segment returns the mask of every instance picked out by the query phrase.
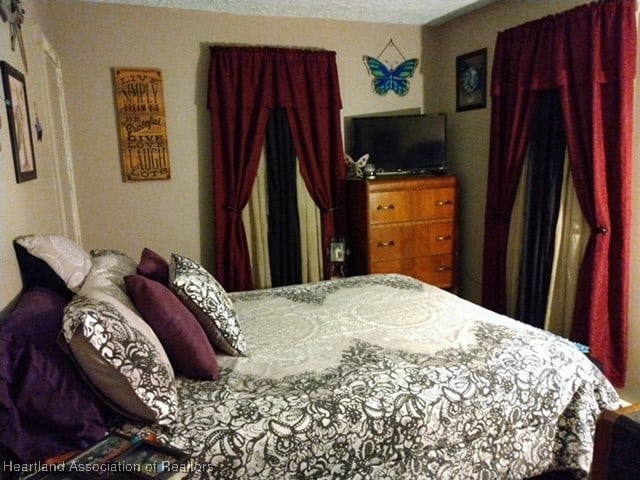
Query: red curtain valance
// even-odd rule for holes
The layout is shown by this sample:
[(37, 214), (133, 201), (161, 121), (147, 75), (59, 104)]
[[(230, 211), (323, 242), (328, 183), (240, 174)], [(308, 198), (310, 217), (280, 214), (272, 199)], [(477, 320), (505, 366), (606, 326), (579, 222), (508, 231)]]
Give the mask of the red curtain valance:
[(302, 50), (268, 47), (233, 47), (213, 46), (211, 50), (212, 63), (210, 73), (209, 108), (213, 110), (220, 108), (236, 108), (249, 102), (271, 109), (278, 107), (313, 108), (342, 108), (336, 62), (336, 55), (335, 51)]
[(635, 78), (636, 73), (635, 48), (636, 43), (635, 24), (636, 1), (632, 0), (617, 0), (604, 3), (594, 3), (577, 7), (571, 10), (530, 22), (499, 33), (494, 56), (494, 66), (492, 74), (492, 96), (499, 96), (514, 88), (532, 90), (545, 90), (572, 84), (590, 83), (594, 81), (602, 83)]

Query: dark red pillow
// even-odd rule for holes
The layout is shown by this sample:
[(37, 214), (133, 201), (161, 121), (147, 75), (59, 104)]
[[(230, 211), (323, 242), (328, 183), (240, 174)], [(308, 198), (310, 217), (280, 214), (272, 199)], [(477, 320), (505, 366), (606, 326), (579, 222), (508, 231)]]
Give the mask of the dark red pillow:
[(159, 282), (165, 286), (168, 286), (169, 274), (169, 264), (163, 257), (152, 250), (148, 248), (144, 248), (142, 252), (140, 262), (137, 268), (137, 274)]
[(42, 287), (34, 287), (27, 290), (3, 323), (0, 332), (0, 442), (25, 462), (36, 462), (71, 451), (84, 449), (104, 437), (108, 429), (108, 410), (84, 380), (73, 361), (58, 347), (57, 340), (61, 328), (64, 308), (67, 302), (64, 294)]
[(208, 380), (218, 380), (219, 372), (215, 353), (203, 329), (195, 317), (169, 289), (160, 283), (140, 275), (127, 275), (125, 281), (128, 293), (143, 318), (153, 329), (164, 348), (177, 374), (190, 378)]

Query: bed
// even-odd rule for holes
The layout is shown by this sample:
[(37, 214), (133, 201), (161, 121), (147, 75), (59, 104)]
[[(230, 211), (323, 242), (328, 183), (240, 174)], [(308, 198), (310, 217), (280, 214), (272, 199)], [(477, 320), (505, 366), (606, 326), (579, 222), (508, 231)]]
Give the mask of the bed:
[[(90, 255), (90, 271), (73, 293), (65, 301), (62, 329), (70, 356), (102, 403), (98, 411), (118, 411), (116, 427), (125, 432), (153, 433), (159, 441), (188, 452), (192, 458), (179, 474), (194, 479), (222, 478), (403, 479), (525, 479), (551, 471), (567, 471), (575, 478), (586, 478), (591, 464), (595, 424), (600, 411), (619, 407), (619, 396), (597, 368), (572, 342), (491, 312), (443, 290), (399, 274), (369, 275), (257, 291), (228, 293), (215, 286), (217, 301), (203, 303), (203, 285), (216, 281), (200, 265), (178, 254), (166, 261), (146, 248), (139, 263), (122, 254), (108, 251)], [(107, 399), (98, 375), (88, 374), (73, 345), (74, 333), (90, 330), (81, 318), (99, 316), (118, 316), (122, 330), (123, 304), (153, 325), (152, 311), (170, 298), (185, 306), (201, 324), (195, 349), (208, 340), (215, 353), (215, 365), (208, 363), (194, 379), (188, 363), (198, 352), (178, 361), (175, 347), (167, 344), (181, 335), (166, 335), (167, 325), (155, 327), (173, 374), (151, 372), (159, 390), (144, 393), (133, 383), (133, 392), (147, 403), (143, 408), (129, 408), (126, 401)], [(159, 302), (148, 287), (157, 283), (167, 285), (173, 295)], [(217, 332), (211, 332), (199, 316), (217, 316), (223, 319)], [(101, 311), (95, 304), (115, 295), (118, 308)], [(189, 278), (198, 277), (199, 282), (179, 285), (185, 261)], [(132, 279), (147, 275), (147, 288), (132, 288)], [(85, 298), (87, 283), (94, 290), (89, 301)]]

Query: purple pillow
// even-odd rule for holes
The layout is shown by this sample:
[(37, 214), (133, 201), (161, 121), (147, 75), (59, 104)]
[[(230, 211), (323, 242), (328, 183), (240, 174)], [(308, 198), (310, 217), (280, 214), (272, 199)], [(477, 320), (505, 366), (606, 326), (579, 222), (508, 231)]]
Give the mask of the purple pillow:
[(0, 329), (0, 426), (0, 442), (13, 452), (24, 462), (35, 462), (73, 450), (85, 449), (103, 437), (108, 429), (106, 408), (83, 379), (72, 360), (58, 347), (57, 338), (61, 329), (64, 308), (67, 302), (64, 296), (58, 292), (40, 287), (33, 287), (25, 292)]
[(140, 262), (137, 268), (137, 274), (161, 283), (165, 286), (168, 286), (169, 276), (169, 264), (164, 258), (155, 252), (148, 248), (144, 248), (142, 252)]
[(207, 380), (218, 380), (219, 372), (215, 353), (201, 325), (193, 315), (169, 289), (158, 282), (139, 275), (129, 275), (124, 278), (128, 293), (143, 318), (153, 329), (165, 349), (168, 357), (177, 373), (189, 378)]

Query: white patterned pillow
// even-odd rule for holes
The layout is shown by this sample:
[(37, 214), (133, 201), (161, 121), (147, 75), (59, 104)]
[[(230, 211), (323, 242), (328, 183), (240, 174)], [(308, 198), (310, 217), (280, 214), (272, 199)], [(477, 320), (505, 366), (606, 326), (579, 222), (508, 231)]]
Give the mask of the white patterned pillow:
[(174, 253), (171, 257), (169, 285), (171, 289), (191, 311), (201, 324), (214, 348), (231, 355), (241, 356), (246, 354), (246, 343), (239, 324), (237, 315), (232, 303), (224, 289), (209, 272), (196, 262), (186, 257)]
[(102, 395), (106, 402), (122, 413), (137, 419), (166, 425), (172, 423), (177, 415), (178, 403), (173, 370), (159, 341), (149, 326), (133, 312), (119, 302), (97, 291), (94, 298), (76, 295), (64, 310), (63, 334), (78, 365), (87, 378)]
[(118, 300), (132, 310), (136, 311), (135, 307), (127, 292), (124, 280), (125, 276), (135, 274), (137, 267), (137, 263), (127, 255), (116, 250), (91, 250), (91, 262), (92, 266), (79, 292), (80, 295), (89, 296), (94, 292), (103, 292)]
[(69, 290), (77, 292), (91, 268), (91, 258), (87, 252), (74, 242), (64, 237), (53, 235), (26, 235), (14, 239), (17, 243), (26, 249), (29, 254), (42, 260), (64, 281)]

